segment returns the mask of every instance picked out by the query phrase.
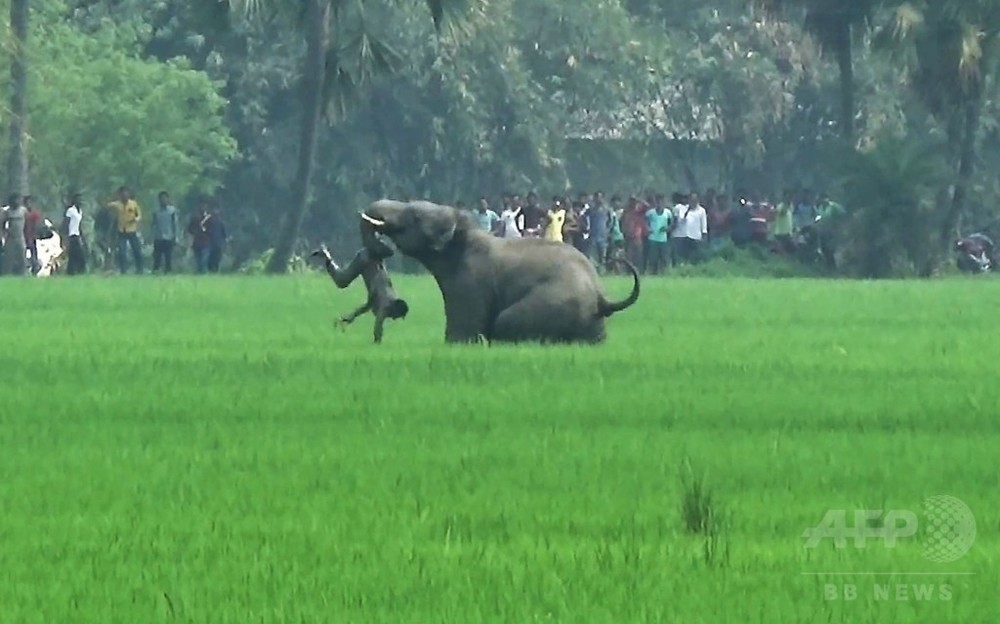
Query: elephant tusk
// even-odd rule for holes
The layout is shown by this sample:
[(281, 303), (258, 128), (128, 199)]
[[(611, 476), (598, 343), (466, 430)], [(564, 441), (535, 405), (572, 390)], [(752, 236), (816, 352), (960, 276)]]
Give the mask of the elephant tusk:
[(365, 221), (377, 227), (381, 227), (385, 225), (385, 222), (382, 220), (376, 219), (370, 216), (365, 213), (361, 213), (361, 218)]

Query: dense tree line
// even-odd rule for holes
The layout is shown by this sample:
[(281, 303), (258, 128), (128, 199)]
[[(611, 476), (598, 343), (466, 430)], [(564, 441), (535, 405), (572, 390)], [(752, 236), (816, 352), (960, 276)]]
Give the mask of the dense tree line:
[(319, 237), (339, 245), (354, 245), (354, 213), (376, 196), (425, 197), (446, 203), (530, 188), (560, 192), (567, 187), (623, 193), (698, 188), (779, 195), (784, 188), (806, 186), (836, 193), (851, 210), (846, 266), (858, 275), (927, 274), (937, 266), (957, 229), (988, 225), (1000, 195), (996, 82), (1000, 6), (989, 0), (900, 1), (780, 0), (350, 0), (191, 2), (172, 0), (4, 0), (11, 17), (0, 33), (5, 72), (0, 79), (0, 114), (9, 185), (23, 187), (54, 209), (71, 187), (98, 201), (126, 182), (149, 204), (164, 189), (192, 205), (202, 194), (216, 194), (227, 209), (237, 265), (269, 252), (269, 269), (277, 271)]

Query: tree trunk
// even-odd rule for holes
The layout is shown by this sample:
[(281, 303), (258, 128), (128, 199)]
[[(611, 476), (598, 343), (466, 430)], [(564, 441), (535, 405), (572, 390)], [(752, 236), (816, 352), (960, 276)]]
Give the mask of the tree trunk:
[(955, 236), (959, 221), (965, 209), (970, 185), (975, 168), (976, 150), (976, 141), (978, 134), (984, 102), (984, 92), (980, 90), (973, 95), (971, 100), (964, 107), (963, 131), (958, 172), (951, 203), (942, 226), (941, 237), (941, 244), (946, 247), (950, 245)]
[(840, 114), (841, 136), (847, 143), (852, 144), (854, 140), (855, 130), (855, 83), (853, 63), (853, 44), (851, 36), (851, 27), (848, 22), (841, 26), (837, 37), (836, 52), (837, 62), (839, 67), (840, 89)]
[(330, 2), (326, 0), (308, 0), (306, 22), (307, 49), (303, 67), (302, 80), (303, 115), (301, 121), (297, 171), (292, 191), (292, 200), (275, 244), (274, 252), (266, 268), (269, 273), (285, 273), (300, 230), (308, 211), (312, 179), (322, 118), (324, 83), (326, 75), (326, 59), (330, 36)]
[(11, 110), (10, 137), (8, 159), (8, 187), (11, 191), (26, 194), (30, 192), (29, 187), (28, 153), (27, 144), (27, 60), (26, 55), (29, 17), (28, 0), (11, 0), (10, 13), (11, 49)]

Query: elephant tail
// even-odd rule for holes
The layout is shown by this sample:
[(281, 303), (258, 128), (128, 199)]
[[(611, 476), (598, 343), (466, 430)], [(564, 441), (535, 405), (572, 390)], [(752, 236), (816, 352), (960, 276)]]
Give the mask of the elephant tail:
[(628, 260), (620, 259), (616, 261), (626, 267), (631, 274), (633, 279), (633, 286), (631, 294), (625, 300), (618, 302), (609, 302), (602, 296), (599, 302), (598, 314), (602, 317), (609, 317), (613, 314), (621, 311), (633, 305), (638, 300), (640, 292), (640, 279), (637, 269)]

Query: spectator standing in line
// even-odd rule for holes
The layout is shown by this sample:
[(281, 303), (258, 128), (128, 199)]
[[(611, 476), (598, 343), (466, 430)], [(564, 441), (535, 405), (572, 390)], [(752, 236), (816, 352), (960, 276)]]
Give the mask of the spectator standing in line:
[(557, 197), (553, 197), (553, 204), (546, 216), (542, 224), (545, 240), (556, 242), (564, 242), (563, 229), (566, 223), (567, 211), (561, 199)]
[(648, 209), (645, 215), (648, 225), (647, 250), (644, 265), (645, 272), (658, 275), (665, 269), (668, 259), (668, 243), (673, 217), (672, 213), (664, 208), (663, 201)]
[(24, 201), (24, 205), (27, 211), (24, 228), (24, 237), (27, 251), (30, 261), (30, 270), (32, 275), (36, 275), (42, 268), (38, 253), (38, 247), (37, 245), (40, 227), (43, 220), (42, 215), (34, 204), (33, 197), (29, 196), (25, 196)]
[(571, 215), (567, 220), (567, 230), (570, 235), (573, 246), (585, 256), (589, 257), (590, 242), (589, 237), (589, 220), (588, 216), (590, 207), (585, 194), (581, 194), (579, 200), (573, 204), (573, 209)]
[(524, 227), (524, 220), (521, 207), (511, 198), (504, 208), (500, 216), (500, 225), (502, 238), (513, 239), (521, 238)]
[(117, 200), (109, 203), (108, 207), (112, 210), (116, 218), (116, 225), (118, 252), (118, 266), (121, 274), (126, 274), (128, 267), (127, 250), (131, 249), (136, 274), (142, 274), (143, 268), (141, 243), (138, 230), (142, 216), (140, 206), (134, 199), (130, 189), (126, 185), (119, 188)]
[(768, 202), (761, 200), (758, 194), (754, 193), (750, 204), (751, 208), (751, 228), (752, 240), (761, 245), (766, 245), (770, 235), (770, 226), (773, 215), (773, 208)]
[(647, 236), (649, 231), (644, 207), (635, 196), (629, 198), (628, 206), (624, 211), (622, 217), (622, 226), (624, 231), (626, 255), (629, 261), (636, 267), (644, 268), (646, 253), (645, 249)]
[(196, 272), (200, 274), (207, 273), (210, 249), (210, 238), (206, 227), (210, 217), (208, 210), (208, 201), (203, 199), (199, 203), (199, 207), (188, 223), (187, 231), (192, 238), (192, 250), (195, 261)]
[(682, 235), (674, 237), (674, 245), (680, 244), (680, 257), (683, 262), (696, 263), (700, 260), (702, 243), (708, 234), (708, 222), (706, 209), (700, 204), (698, 194), (693, 192), (688, 197), (683, 219), (678, 220), (674, 231), (676, 236), (678, 232)]
[(20, 195), (15, 194), (10, 196), (7, 209), (1, 216), (0, 230), (6, 230), (4, 249), (4, 275), (24, 276), (26, 272), (26, 245), (24, 235), (24, 231), (28, 212)]
[(749, 244), (753, 240), (752, 221), (752, 206), (749, 201), (745, 196), (741, 196), (736, 207), (733, 212), (731, 218), (731, 239), (734, 244), (739, 247), (743, 247)]
[(793, 218), (793, 222), (795, 233), (803, 229), (812, 227), (815, 221), (817, 214), (814, 195), (810, 189), (803, 189), (796, 203)]
[(689, 210), (689, 197), (681, 193), (674, 193), (671, 197), (672, 208), (670, 209), (673, 219), (672, 219), (670, 236), (671, 240), (670, 251), (670, 260), (671, 266), (677, 266), (683, 260), (685, 251), (685, 229), (686, 217)]
[(496, 232), (500, 218), (490, 207), (488, 200), (484, 197), (480, 197), (477, 208), (472, 215), (480, 229), (492, 234)]
[(817, 217), (816, 222), (819, 248), (828, 269), (832, 271), (836, 269), (837, 234), (842, 217), (846, 215), (846, 211), (842, 205), (834, 201), (824, 193), (817, 205)]
[(604, 194), (599, 191), (594, 196), (594, 202), (587, 214), (588, 228), (593, 261), (599, 270), (603, 270), (607, 266), (610, 234), (613, 216), (610, 207), (605, 203)]
[(612, 208), (611, 212), (610, 233), (608, 259), (620, 257), (621, 254), (625, 253), (625, 238), (622, 220), (624, 213), (621, 197), (614, 195), (611, 200), (611, 204)]
[(793, 239), (794, 229), (794, 213), (795, 209), (794, 196), (791, 190), (786, 190), (783, 195), (783, 199), (777, 206), (774, 213), (773, 230), (774, 237), (778, 247), (782, 253), (790, 255), (794, 253), (794, 244)]
[(14, 196), (8, 198), (7, 203), (0, 207), (0, 276), (4, 275), (4, 261), (6, 238), (6, 234), (5, 217), (10, 208)]
[(174, 250), (179, 236), (179, 218), (177, 210), (173, 204), (168, 193), (164, 191), (158, 194), (159, 206), (152, 216), (152, 227), (154, 240), (153, 245), (153, 273), (159, 272), (162, 266), (164, 274), (172, 273), (172, 262)]
[(723, 194), (717, 196), (713, 206), (707, 207), (708, 213), (708, 224), (710, 245), (713, 250), (717, 249), (726, 242), (729, 236), (730, 230), (731, 209), (729, 197)]
[(591, 247), (592, 243), (590, 225), (590, 213), (594, 205), (592, 196), (586, 193), (580, 193), (578, 199), (579, 210), (576, 213), (576, 218), (578, 225), (578, 230), (575, 237), (574, 244), (579, 251), (589, 258), (591, 253)]
[(208, 271), (212, 273), (218, 273), (220, 270), (221, 263), (228, 237), (228, 233), (223, 218), (222, 210), (214, 200), (210, 203), (211, 209), (208, 220), (206, 224), (206, 230), (209, 242), (209, 248), (207, 264)]
[(534, 238), (542, 236), (546, 220), (546, 212), (540, 205), (536, 191), (530, 191), (526, 197), (526, 203), (523, 209), (523, 233), (525, 237), (532, 237)]
[(78, 193), (73, 193), (71, 197), (65, 212), (61, 230), (66, 239), (65, 247), (68, 258), (67, 274), (71, 276), (84, 274), (86, 270), (86, 261), (85, 242), (82, 235), (82, 222), (83, 218), (82, 207), (82, 196)]

